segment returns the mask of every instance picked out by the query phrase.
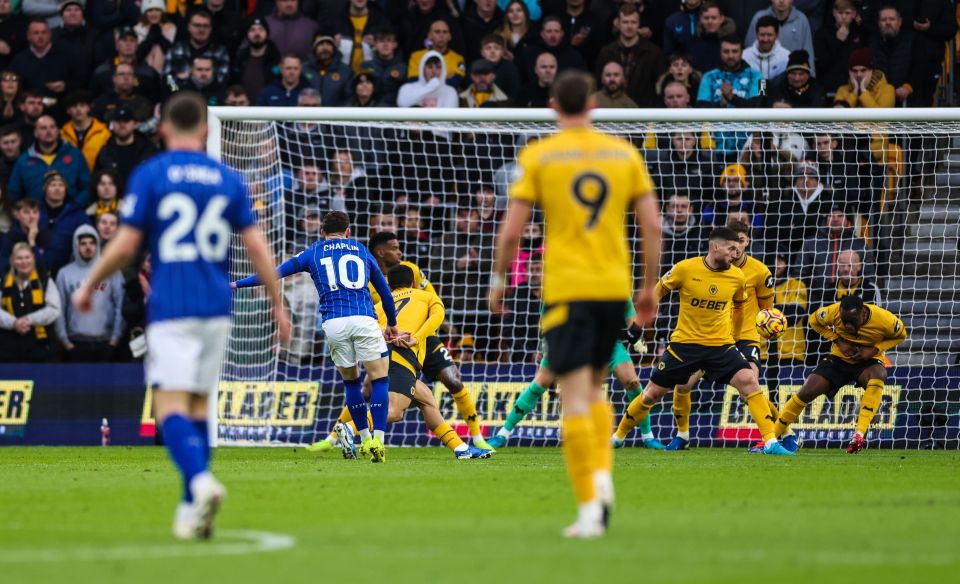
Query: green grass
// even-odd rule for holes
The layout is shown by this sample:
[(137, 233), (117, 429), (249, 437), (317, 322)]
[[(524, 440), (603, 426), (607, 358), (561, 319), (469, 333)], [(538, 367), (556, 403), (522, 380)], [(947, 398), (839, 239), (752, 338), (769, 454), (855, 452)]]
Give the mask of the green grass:
[[(855, 458), (837, 451), (804, 451), (795, 459), (752, 456), (740, 450), (703, 450), (674, 454), (628, 449), (617, 452), (617, 507), (611, 532), (600, 541), (564, 541), (558, 533), (573, 517), (573, 504), (559, 449), (505, 449), (488, 461), (456, 461), (443, 449), (390, 449), (387, 465), (343, 461), (336, 453), (321, 458), (299, 449), (219, 449), (214, 468), (231, 493), (217, 526), (224, 531), (216, 543), (174, 543), (168, 531), (180, 486), (162, 448), (108, 448), (0, 448), (0, 580), (3, 584), (61, 582), (72, 584), (119, 582), (182, 584), (192, 582), (261, 583), (328, 582), (332, 577), (351, 582), (417, 583), (610, 582), (851, 583), (951, 581), (960, 567), (960, 452), (869, 451)], [(229, 529), (262, 530), (294, 536), (294, 547), (270, 552), (244, 552)]]

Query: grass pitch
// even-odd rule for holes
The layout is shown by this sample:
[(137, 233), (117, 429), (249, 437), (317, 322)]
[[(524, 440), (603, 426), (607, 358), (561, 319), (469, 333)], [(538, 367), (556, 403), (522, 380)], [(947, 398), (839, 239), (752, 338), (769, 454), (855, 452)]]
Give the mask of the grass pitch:
[(558, 531), (573, 519), (573, 502), (559, 449), (504, 449), (489, 461), (455, 461), (445, 449), (389, 449), (386, 465), (342, 460), (337, 452), (320, 457), (298, 449), (219, 449), (213, 467), (230, 492), (213, 542), (183, 543), (173, 541), (169, 529), (179, 490), (177, 478), (162, 448), (0, 448), (0, 582), (6, 584), (60, 582), (74, 584), (120, 582), (182, 584), (193, 582), (256, 583), (330, 582), (437, 583), (616, 582), (895, 583), (954, 580), (960, 565), (960, 452), (871, 451), (855, 457), (836, 451), (804, 451), (795, 459), (754, 456), (739, 450), (696, 450), (683, 454), (632, 449), (617, 451), (617, 507), (609, 536), (597, 541), (564, 541)]

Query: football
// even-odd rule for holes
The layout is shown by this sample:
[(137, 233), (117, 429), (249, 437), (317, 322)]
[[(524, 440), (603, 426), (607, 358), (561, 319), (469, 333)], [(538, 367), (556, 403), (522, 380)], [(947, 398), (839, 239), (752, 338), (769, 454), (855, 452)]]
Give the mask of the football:
[(783, 333), (787, 326), (787, 320), (784, 314), (779, 310), (775, 308), (769, 308), (760, 311), (757, 315), (755, 323), (756, 329), (760, 335), (767, 339), (774, 339), (778, 337)]

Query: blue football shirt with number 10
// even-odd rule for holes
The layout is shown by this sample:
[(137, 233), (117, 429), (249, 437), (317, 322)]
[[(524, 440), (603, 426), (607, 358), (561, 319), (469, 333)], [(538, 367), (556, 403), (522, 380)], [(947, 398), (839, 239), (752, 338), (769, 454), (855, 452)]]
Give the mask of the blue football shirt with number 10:
[(309, 272), (319, 294), (319, 309), (324, 320), (361, 315), (377, 319), (368, 285), (372, 275), (382, 273), (377, 263), (364, 245), (354, 240), (345, 238), (334, 238), (318, 241), (289, 261), (296, 272)]
[(151, 254), (151, 294), (148, 301), (148, 318), (150, 322), (182, 318), (210, 318), (230, 315), (231, 301), (229, 269), (231, 235), (254, 224), (255, 220), (246, 187), (238, 174), (200, 152), (172, 151), (156, 155), (135, 169), (129, 180), (121, 211), (123, 223), (142, 231)]

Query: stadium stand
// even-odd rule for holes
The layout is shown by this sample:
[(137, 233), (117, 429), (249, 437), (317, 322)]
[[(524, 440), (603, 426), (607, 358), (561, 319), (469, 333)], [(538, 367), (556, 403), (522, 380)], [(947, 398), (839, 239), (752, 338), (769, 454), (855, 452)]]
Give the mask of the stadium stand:
[[(291, 98), (280, 102), (298, 105), (289, 88), (307, 91), (301, 105), (358, 105), (394, 106), (399, 86), (414, 79), (402, 64), (434, 47), (433, 33), (443, 47), (447, 80), (472, 108), (524, 104), (513, 95), (522, 87), (543, 87), (545, 77), (534, 71), (537, 56), (550, 52), (562, 71), (565, 64), (594, 71), (601, 89), (605, 64), (620, 63), (625, 92), (640, 105), (650, 105), (691, 56), (722, 64), (722, 38), (753, 43), (754, 22), (764, 13), (780, 20), (780, 46), (797, 50), (782, 76), (767, 83), (802, 95), (813, 71), (825, 68), (821, 47), (841, 47), (847, 59), (819, 82), (828, 102), (850, 107), (955, 105), (956, 18), (949, 0), (925, 2), (892, 1), (884, 8), (851, 0), (797, 4), (778, 14), (782, 3), (699, 0), (672, 3), (635, 0), (621, 2), (445, 0), (402, 1), (222, 0), (172, 2), (120, 0), (114, 13), (86, 0), (60, 0), (56, 12), (39, 14), (14, 1), (0, 0), (0, 189), (0, 250), (11, 250), (18, 241), (37, 241), (14, 217), (14, 199), (28, 194), (40, 200), (38, 160), (65, 172), (87, 160), (90, 168), (118, 170), (120, 185), (131, 167), (154, 149), (159, 104), (174, 91), (190, 87), (218, 105), (245, 91), (252, 100), (271, 85)], [(886, 305), (917, 331), (900, 350), (906, 365), (952, 364), (960, 347), (960, 304), (956, 293), (960, 212), (960, 138), (941, 149), (912, 136), (882, 137), (836, 146), (849, 158), (839, 165), (816, 160), (818, 149), (802, 136), (739, 136), (702, 132), (696, 136), (696, 181), (685, 175), (693, 166), (664, 136), (643, 142), (665, 206), (673, 195), (688, 195), (695, 225), (717, 224), (739, 212), (750, 213), (757, 227), (779, 225), (771, 201), (816, 177), (809, 187), (869, 193), (865, 199), (843, 201), (855, 218), (848, 227), (868, 237), (869, 253), (860, 254), (864, 274), (877, 275)], [(482, 184), (496, 193), (493, 206), (503, 208), (501, 179), (521, 144), (487, 136), (463, 149), (442, 132), (424, 132), (415, 140), (395, 140), (398, 152), (383, 148), (385, 136), (338, 126), (336, 135), (320, 136), (329, 127), (292, 122), (279, 127), (281, 165), (267, 177), (248, 174), (258, 209), (268, 209), (282, 197), (296, 197), (299, 208), (280, 223), (298, 230), (312, 209), (345, 209), (355, 215), (361, 238), (377, 230), (397, 230), (409, 255), (428, 268), (454, 312), (486, 277), (491, 237), (499, 214), (470, 191), (458, 192), (452, 184)], [(713, 87), (697, 86), (706, 71), (682, 72), (689, 103), (724, 107), (765, 106), (803, 103), (787, 98), (776, 104), (723, 82), (758, 78), (743, 61), (714, 69)], [(514, 351), (497, 343), (488, 317), (475, 317), (468, 330), (448, 336), (448, 346), (489, 361), (510, 359)], [(508, 96), (478, 88), (472, 74), (511, 70)], [(96, 202), (95, 188), (78, 179), (68, 190), (68, 204)], [(300, 80), (281, 78), (281, 56), (291, 52), (304, 58)], [(47, 133), (35, 144), (35, 125), (51, 116), (76, 148)], [(906, 231), (902, 247), (879, 236), (895, 215)], [(37, 264), (51, 280), (70, 257), (58, 257), (52, 266), (38, 253)], [(724, 183), (747, 185), (742, 200), (715, 195)], [(467, 175), (455, 176), (438, 161), (460, 156)], [(854, 170), (865, 174), (855, 188), (831, 181)], [(38, 232), (57, 231), (57, 216), (42, 214)], [(374, 96), (355, 99), (352, 93), (361, 82), (372, 81)], [(142, 280), (135, 270), (127, 274), (126, 287), (141, 295)], [(303, 186), (304, 165), (316, 165), (319, 175)], [(103, 125), (122, 127), (103, 147)], [(213, 75), (190, 75), (198, 57)], [(822, 224), (818, 216), (802, 226), (811, 236)], [(855, 26), (829, 8), (860, 15)], [(429, 90), (417, 105), (440, 106)], [(431, 29), (441, 21), (449, 31), (440, 38)], [(488, 52), (491, 34), (507, 36)], [(720, 11), (722, 24), (702, 21)], [(33, 177), (32, 192), (24, 188), (23, 175)], [(799, 247), (790, 267), (802, 268)], [(906, 194), (914, 205), (894, 206)], [(853, 84), (851, 66), (864, 75)], [(931, 185), (911, 179), (933, 175)], [(278, 249), (279, 260), (293, 249)], [(620, 31), (621, 14), (630, 24)], [(86, 220), (95, 226), (99, 211)], [(545, 20), (550, 33), (540, 35)]]

